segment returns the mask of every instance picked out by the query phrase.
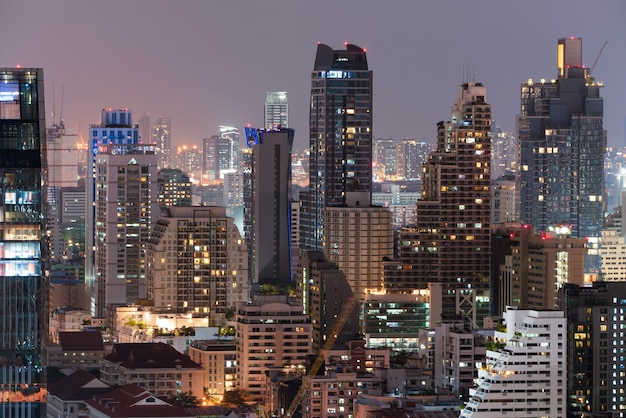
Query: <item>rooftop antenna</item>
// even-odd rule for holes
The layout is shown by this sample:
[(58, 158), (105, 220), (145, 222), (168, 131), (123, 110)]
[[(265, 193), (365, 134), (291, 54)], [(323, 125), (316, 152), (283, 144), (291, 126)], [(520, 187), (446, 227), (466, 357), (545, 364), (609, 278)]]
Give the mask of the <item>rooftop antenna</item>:
[(54, 127), (55, 123), (56, 108), (55, 93), (55, 81), (54, 77), (52, 81), (53, 97), (52, 118), (52, 124)]
[(62, 126), (64, 125), (63, 116), (64, 98), (64, 86), (62, 86), (61, 101), (60, 120), (60, 125)]

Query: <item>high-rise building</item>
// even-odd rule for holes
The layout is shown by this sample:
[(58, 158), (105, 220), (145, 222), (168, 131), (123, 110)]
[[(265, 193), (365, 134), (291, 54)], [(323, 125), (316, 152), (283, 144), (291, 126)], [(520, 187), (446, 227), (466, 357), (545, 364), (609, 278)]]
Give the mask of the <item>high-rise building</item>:
[(587, 77), (587, 70), (582, 64), (582, 38), (568, 38), (558, 40), (557, 61), (558, 79), (536, 82), (529, 80), (521, 85), (521, 111), (517, 120), (520, 154), (519, 181), (521, 222), (530, 224), (537, 230), (546, 230), (550, 224), (567, 224), (572, 226), (573, 237), (588, 238), (589, 251), (585, 265), (588, 273), (597, 273), (600, 267), (599, 244), (602, 229), (604, 181), (603, 172), (606, 134), (603, 128), (603, 100), (599, 93), (602, 85)]
[(237, 171), (239, 158), (239, 132), (237, 128), (226, 126), (219, 126), (220, 134), (203, 139), (202, 160), (202, 179), (204, 184), (211, 181), (223, 179), (224, 173)]
[(512, 253), (510, 269), (511, 275), (503, 276), (499, 286), (501, 293), (498, 298), (501, 302), (501, 306), (515, 306), (522, 309), (557, 309), (557, 298), (559, 289), (566, 283), (572, 283), (578, 285), (584, 285), (584, 256), (586, 252), (585, 238), (572, 238), (571, 229), (567, 226), (559, 225), (550, 227), (548, 231), (535, 233), (530, 225), (525, 224), (518, 228), (511, 229), (510, 242)]
[(567, 364), (567, 401), (567, 417), (583, 417), (604, 416), (619, 417), (624, 416), (624, 405), (626, 405), (626, 386), (623, 374), (626, 367), (626, 358), (623, 354), (626, 324), (625, 318), (626, 282), (595, 282), (588, 286), (580, 286), (573, 284), (566, 284), (562, 290), (562, 307), (567, 319)]
[(368, 192), (360, 193), (349, 192), (345, 205), (328, 207), (324, 212), (323, 227), (323, 250), (328, 261), (335, 263), (344, 274), (354, 294), (362, 297), (368, 293), (381, 291), (383, 287), (383, 259), (393, 258), (393, 227), (391, 213), (387, 208), (370, 205), (369, 198), (371, 196)]
[[(336, 324), (346, 301), (355, 295), (343, 273), (336, 264), (328, 261), (322, 252), (312, 251), (303, 252), (301, 264), (297, 274), (297, 282), (302, 298), (303, 312), (311, 318), (312, 328), (312, 348), (314, 352), (319, 352), (324, 346)], [(343, 345), (359, 334), (359, 314), (358, 309), (353, 309), (337, 337), (334, 345)]]
[(265, 106), (264, 121), (265, 121), (264, 125), (265, 129), (270, 130), (284, 128), (288, 128), (289, 126), (287, 93), (285, 92), (267, 92)]
[(518, 207), (518, 193), (517, 193), (515, 176), (512, 174), (508, 174), (491, 181), (492, 198), (491, 203), (491, 219), (492, 223), (519, 222)]
[(169, 169), (167, 168), (158, 170), (158, 188), (157, 201), (160, 207), (169, 206), (190, 206), (192, 203), (192, 186), (188, 175), (180, 170), (178, 169)]
[(95, 206), (95, 316), (103, 317), (112, 313), (111, 306), (133, 304), (146, 297), (146, 268), (145, 245), (150, 236), (153, 218), (157, 211), (157, 156), (153, 145), (109, 145), (100, 145), (95, 163), (96, 183)]
[(514, 134), (507, 132), (496, 126), (493, 130), (492, 145), (492, 178), (498, 178), (507, 175), (517, 173), (518, 156), (517, 158), (517, 142)]
[(239, 388), (248, 392), (253, 399), (262, 400), (266, 390), (266, 371), (273, 367), (294, 366), (304, 366), (307, 358), (311, 353), (311, 340), (312, 336), (310, 318), (304, 314), (302, 305), (288, 300), (286, 295), (257, 295), (251, 302), (238, 304), (236, 316), (237, 368), (237, 384)]
[(347, 44), (345, 50), (334, 50), (325, 44), (318, 44), (316, 57), (312, 75), (310, 111), (310, 155), (309, 174), (310, 182), (308, 192), (300, 193), (303, 201), (301, 220), (301, 250), (322, 250), (322, 226), (324, 210), (327, 206), (344, 205), (347, 191), (357, 191), (372, 192), (372, 71), (368, 70), (366, 50), (355, 45)]
[(32, 68), (1, 68), (0, 73), (0, 142), (1, 146), (0, 171), (0, 226), (3, 232), (0, 238), (0, 316), (2, 323), (0, 330), (0, 367), (2, 400), (0, 404), (0, 417), (35, 418), (45, 415), (46, 389), (46, 348), (48, 321), (48, 289), (47, 279), (48, 259), (43, 207), (45, 201), (46, 167), (44, 87), (43, 70)]
[(202, 176), (202, 167), (203, 155), (202, 150), (195, 145), (191, 146), (184, 145), (178, 147), (174, 160), (173, 166), (188, 174), (193, 181), (199, 182)]
[[(151, 143), (155, 144), (158, 156), (158, 169), (169, 168), (171, 164), (171, 118), (167, 117), (162, 117), (157, 119), (156, 122), (152, 127), (152, 139)], [(145, 144), (147, 141), (141, 141)]]
[[(415, 288), (426, 288), (429, 282), (443, 283), (444, 294), (442, 312), (444, 317), (457, 314), (468, 315), (478, 320), (487, 313), (488, 302), (481, 293), (488, 288), (490, 272), (491, 243), (490, 222), (490, 182), (491, 106), (486, 101), (486, 88), (480, 83), (471, 82), (462, 84), (459, 96), (452, 108), (449, 122), (439, 122), (437, 130), (437, 148), (422, 169), (422, 195), (416, 206), (416, 228), (403, 228), (398, 239), (400, 257), (399, 264), (395, 261), (385, 267), (385, 285), (396, 291), (410, 291)], [(458, 306), (467, 292), (474, 293), (477, 298), (469, 307)]]
[(565, 417), (568, 400), (566, 396), (568, 378), (567, 369), (567, 324), (563, 311), (547, 310), (518, 310), (509, 308), (503, 314), (506, 328), (502, 331), (495, 331), (495, 341), (487, 347), (486, 364), (478, 372), (479, 377), (477, 386), (470, 390), (470, 397), (461, 413), (460, 418), (499, 417), (503, 416), (519, 418), (534, 417)]
[(226, 313), (230, 310), (234, 311), (237, 302), (244, 302), (248, 301), (247, 262), (245, 245), (238, 230), (234, 225), (232, 218), (226, 216), (226, 210), (220, 207), (198, 206), (175, 207), (167, 207), (164, 216), (159, 217), (147, 245), (146, 257), (148, 265), (147, 274), (147, 295), (156, 308), (168, 308), (174, 312), (200, 314), (208, 317), (213, 321), (224, 321)]
[(250, 243), (252, 278), (260, 283), (286, 283), (292, 280), (291, 251), (291, 156), (295, 130), (286, 128), (266, 131), (246, 128), (247, 142), (252, 149), (250, 170), (251, 180), (248, 186), (251, 199), (245, 209), (246, 222), (250, 227)]
[(96, 155), (102, 150), (100, 146), (115, 145), (126, 145), (131, 147), (122, 147), (119, 151), (125, 153), (132, 149), (132, 145), (139, 144), (139, 125), (132, 125), (132, 112), (127, 109), (103, 109), (101, 115), (101, 123), (91, 125), (87, 163), (86, 190), (85, 237), (85, 277), (88, 305), (92, 315), (96, 315), (95, 285), (96, 275), (94, 262), (95, 258), (95, 247), (96, 197), (96, 176), (95, 165)]

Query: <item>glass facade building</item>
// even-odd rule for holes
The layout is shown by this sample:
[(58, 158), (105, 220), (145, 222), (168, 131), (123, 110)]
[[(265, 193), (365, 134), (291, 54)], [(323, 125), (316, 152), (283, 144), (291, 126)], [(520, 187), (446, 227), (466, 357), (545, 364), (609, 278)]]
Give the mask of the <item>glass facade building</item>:
[(43, 69), (5, 68), (0, 70), (0, 307), (0, 417), (37, 417), (45, 415), (46, 378), (47, 304), (47, 269), (48, 245), (44, 237), (44, 212), (46, 173), (45, 119)]
[(587, 76), (587, 69), (582, 66), (582, 44), (580, 38), (558, 40), (558, 80), (534, 82), (529, 80), (521, 85), (521, 112), (518, 118), (518, 133), (520, 153), (519, 181), (521, 222), (530, 224), (538, 231), (543, 231), (553, 224), (569, 224), (572, 228), (572, 236), (579, 238), (588, 238), (588, 255), (585, 261), (587, 273), (598, 273), (600, 266), (599, 243), (602, 228), (604, 179), (603, 175), (606, 134), (603, 128), (603, 99), (599, 96), (602, 85)]
[(301, 250), (322, 250), (322, 223), (323, 213), (326, 206), (340, 206), (346, 204), (346, 193), (350, 191), (372, 191), (372, 71), (368, 70), (366, 50), (355, 45), (346, 44), (346, 50), (334, 50), (325, 44), (318, 44), (314, 68), (312, 75), (310, 113), (310, 177), (309, 191), (301, 194), (303, 202), (301, 217)]

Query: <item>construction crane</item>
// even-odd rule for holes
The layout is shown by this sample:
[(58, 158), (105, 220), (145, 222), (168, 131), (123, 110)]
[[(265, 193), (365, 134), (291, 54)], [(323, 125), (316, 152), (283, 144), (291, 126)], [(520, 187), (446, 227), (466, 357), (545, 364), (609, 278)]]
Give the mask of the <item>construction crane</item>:
[(587, 83), (588, 84), (592, 84), (595, 80), (595, 78), (591, 76), (592, 73), (595, 68), (597, 63), (598, 63), (599, 59), (609, 41), (605, 41), (602, 46), (597, 55), (592, 65), (589, 70), (588, 70), (586, 79)]
[(317, 356), (303, 380), (301, 385), (296, 395), (292, 401), (284, 416), (288, 418), (292, 417), (303, 398), (313, 378), (317, 373), (324, 362), (326, 352), (330, 350), (333, 346), (355, 307), (358, 301), (358, 297), (352, 296), (347, 302), (338, 316), (335, 324), (322, 349)]

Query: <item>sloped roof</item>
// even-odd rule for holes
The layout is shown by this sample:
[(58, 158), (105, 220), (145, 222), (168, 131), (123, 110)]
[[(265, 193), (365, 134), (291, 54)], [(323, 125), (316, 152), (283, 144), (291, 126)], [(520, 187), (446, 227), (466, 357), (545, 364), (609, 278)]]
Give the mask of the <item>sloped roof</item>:
[(157, 417), (162, 418), (185, 418), (193, 416), (182, 409), (163, 400), (134, 384), (128, 384), (115, 389), (103, 395), (96, 396), (92, 399), (85, 401), (89, 407), (99, 411), (103, 415), (108, 417), (123, 418)]
[(48, 390), (50, 394), (55, 396), (64, 401), (74, 401), (85, 400), (97, 395), (110, 391), (110, 387), (105, 383), (98, 379), (93, 375), (84, 370), (80, 369), (70, 375), (48, 386)]
[(202, 369), (201, 365), (191, 360), (190, 357), (178, 352), (175, 348), (163, 343), (124, 343), (120, 344), (115, 344), (111, 353), (103, 359), (118, 364), (129, 369), (156, 368), (165, 368)]
[(101, 332), (100, 330), (95, 330), (93, 331), (75, 331), (59, 332), (59, 342), (63, 351), (78, 351), (82, 350), (89, 351), (93, 351), (104, 350), (104, 345)]

